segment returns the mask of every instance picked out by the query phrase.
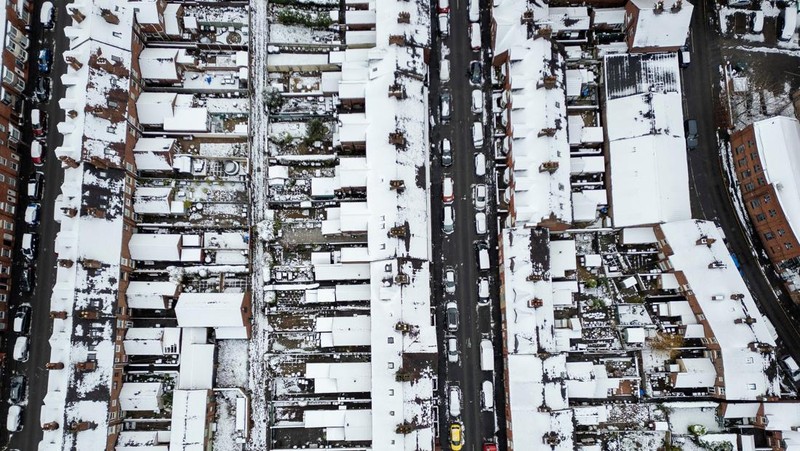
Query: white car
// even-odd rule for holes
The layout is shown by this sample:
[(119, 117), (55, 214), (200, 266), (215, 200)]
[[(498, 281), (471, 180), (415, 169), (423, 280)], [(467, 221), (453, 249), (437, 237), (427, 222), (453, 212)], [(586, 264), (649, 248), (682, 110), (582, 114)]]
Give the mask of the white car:
[(442, 13), (438, 15), (439, 23), (439, 29), (440, 33), (443, 37), (447, 37), (449, 34), (449, 18), (447, 13)]
[(40, 203), (30, 203), (26, 208), (24, 216), (25, 223), (31, 226), (35, 226), (38, 225), (40, 217)]
[(486, 214), (483, 212), (477, 212), (475, 215), (475, 220), (476, 234), (483, 235), (487, 233), (487, 225)]
[(474, 89), (472, 92), (472, 100), (471, 109), (473, 113), (477, 114), (481, 114), (483, 111), (483, 92), (479, 89)]
[(486, 159), (484, 153), (475, 153), (475, 172), (476, 176), (484, 176), (486, 173)]
[(446, 293), (451, 294), (455, 294), (456, 284), (456, 278), (454, 269), (449, 268), (445, 271), (444, 278), (444, 284)]
[(473, 196), (474, 204), (476, 210), (484, 210), (486, 206), (487, 186), (484, 184), (478, 184), (474, 186)]
[(479, 303), (484, 304), (489, 301), (489, 282), (488, 278), (484, 277), (480, 277), (478, 280), (478, 299)]
[(457, 342), (456, 338), (452, 337), (448, 338), (447, 345), (447, 351), (448, 361), (451, 363), (457, 363), (459, 359), (458, 353)]

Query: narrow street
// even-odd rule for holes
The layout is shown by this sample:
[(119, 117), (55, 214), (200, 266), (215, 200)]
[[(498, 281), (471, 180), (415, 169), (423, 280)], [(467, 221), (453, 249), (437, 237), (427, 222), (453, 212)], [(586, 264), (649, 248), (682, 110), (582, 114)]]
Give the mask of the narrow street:
[[(55, 4), (58, 10), (56, 25), (53, 30), (43, 30), (38, 20), (38, 13), (43, 0), (34, 1), (34, 8), (31, 16), (30, 45), (28, 50), (29, 77), (25, 94), (32, 99), (34, 85), (38, 74), (37, 57), (40, 48), (52, 48), (54, 57), (50, 73), (51, 85), (50, 102), (40, 104), (34, 100), (28, 100), (25, 115), (25, 125), (21, 128), (24, 144), (18, 151), (22, 158), (20, 174), (20, 202), (17, 208), (17, 233), (16, 250), (18, 256), (22, 233), (29, 231), (39, 233), (38, 258), (35, 262), (34, 290), (28, 295), (21, 294), (15, 288), (10, 300), (11, 308), (23, 305), (30, 305), (32, 309), (30, 336), (29, 361), (22, 363), (11, 360), (12, 350), (16, 334), (10, 333), (6, 345), (8, 367), (4, 379), (4, 398), (8, 399), (8, 380), (12, 374), (24, 374), (27, 379), (27, 397), (24, 405), (22, 430), (4, 438), (10, 449), (29, 450), (36, 449), (42, 437), (39, 413), (47, 386), (47, 371), (45, 367), (50, 355), (49, 338), (51, 325), (49, 306), (55, 275), (56, 257), (53, 252), (55, 236), (60, 226), (54, 222), (54, 202), (59, 193), (63, 175), (59, 161), (54, 155), (54, 149), (60, 145), (61, 136), (57, 131), (57, 125), (65, 117), (57, 101), (64, 95), (60, 76), (67, 70), (61, 54), (69, 45), (62, 29), (68, 18), (65, 3)], [(30, 162), (29, 145), (33, 138), (29, 118), (31, 108), (41, 108), (47, 115), (47, 134), (44, 167), (34, 167)], [(23, 218), (27, 197), (26, 189), (28, 176), (36, 170), (45, 173), (45, 180), (40, 214), (41, 224), (37, 227), (26, 226)], [(14, 277), (16, 281), (23, 266), (21, 257), (16, 257)], [(1, 415), (5, 416), (9, 404), (3, 403)]]
[(693, 217), (717, 221), (727, 237), (729, 249), (736, 254), (741, 262), (743, 275), (754, 298), (775, 327), (784, 344), (783, 349), (796, 359), (800, 359), (800, 334), (797, 325), (784, 309), (798, 310), (781, 290), (781, 283), (767, 259), (754, 257), (751, 245), (755, 246), (758, 254), (762, 255), (760, 243), (757, 236), (751, 236), (749, 242), (737, 217), (728, 188), (727, 174), (722, 166), (717, 141), (717, 103), (719, 96), (719, 67), (723, 62), (720, 56), (720, 37), (710, 19), (715, 13), (711, 2), (698, 2), (692, 20), (692, 64), (684, 70), (683, 84), (687, 107), (686, 118), (698, 120), (700, 145), (693, 151), (688, 151), (690, 178), (690, 190)]
[[(473, 51), (470, 41), (469, 1), (465, 0), (451, 0), (449, 16), (449, 36), (443, 37), (438, 26), (438, 17), (434, 17), (434, 49), (431, 66), (431, 103), (433, 114), (438, 120), (431, 133), (431, 207), (435, 226), (433, 230), (434, 288), (439, 316), (440, 376), (440, 443), (447, 447), (450, 425), (456, 422), (463, 424), (464, 450), (481, 450), (484, 443), (494, 443), (497, 432), (496, 414), (501, 407), (495, 400), (493, 409), (483, 409), (481, 393), (484, 380), (502, 386), (501, 367), (495, 366), (495, 372), (482, 371), (480, 345), (482, 339), (493, 340), (495, 350), (499, 349), (499, 323), (492, 317), (499, 311), (497, 297), (496, 229), (493, 178), (494, 166), (491, 152), (490, 105), (485, 100), (490, 96), (487, 44), (489, 16), (487, 8), (480, 12), (484, 47), (481, 51)], [(452, 177), (454, 196), (452, 206), (455, 213), (454, 233), (447, 235), (442, 232), (443, 210), (442, 181), (445, 176)], [(486, 207), (487, 233), (477, 234), (473, 189), (477, 183), (486, 183), (488, 191)], [(450, 300), (458, 304), (459, 328), (454, 334), (447, 332), (445, 305)], [(476, 242), (488, 242), (492, 264), (490, 272), (478, 269)], [(478, 281), (480, 277), (489, 277), (493, 297), (489, 304), (478, 304)], [(443, 88), (447, 88), (452, 95), (450, 120), (441, 120), (440, 97)], [(445, 268), (454, 268), (456, 275), (456, 289), (454, 294), (445, 294), (442, 284)], [(461, 394), (460, 416), (454, 417), (450, 414), (449, 387), (458, 387)], [(441, 141), (449, 138), (452, 148), (452, 166), (444, 168), (441, 162)], [(449, 363), (446, 356), (447, 339), (454, 336), (457, 340), (459, 355), (458, 363)], [(483, 62), (481, 86), (471, 84), (469, 74), (471, 61)], [(472, 127), (475, 121), (483, 123), (484, 133), (483, 145), (478, 148), (473, 144)], [(481, 88), (484, 101), (483, 114), (472, 112), (472, 92)], [(477, 151), (484, 154), (487, 167), (484, 176), (476, 175), (475, 156)], [(442, 52), (450, 64), (450, 81), (442, 81), (439, 72)]]

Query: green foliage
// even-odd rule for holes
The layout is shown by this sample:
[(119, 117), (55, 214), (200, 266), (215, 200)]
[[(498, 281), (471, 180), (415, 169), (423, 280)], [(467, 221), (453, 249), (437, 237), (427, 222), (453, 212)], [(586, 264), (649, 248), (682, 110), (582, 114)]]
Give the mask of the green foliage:
[(333, 21), (329, 15), (323, 14), (314, 15), (290, 9), (286, 9), (279, 12), (276, 20), (281, 24), (289, 26), (292, 25), (302, 25), (311, 28), (320, 29), (324, 29), (332, 25)]
[(307, 124), (307, 134), (304, 142), (306, 145), (310, 145), (317, 141), (323, 141), (326, 137), (329, 131), (328, 127), (323, 123), (321, 119), (315, 118), (310, 120)]
[(706, 434), (708, 429), (704, 426), (699, 424), (689, 425), (688, 429), (690, 433), (696, 436), (701, 436)]
[(265, 91), (264, 102), (267, 109), (270, 113), (275, 113), (279, 111), (284, 104), (285, 100), (281, 93), (277, 90), (273, 89), (266, 92)]
[(585, 284), (587, 288), (596, 288), (598, 285), (598, 283), (596, 279), (593, 278), (591, 279), (586, 280)]

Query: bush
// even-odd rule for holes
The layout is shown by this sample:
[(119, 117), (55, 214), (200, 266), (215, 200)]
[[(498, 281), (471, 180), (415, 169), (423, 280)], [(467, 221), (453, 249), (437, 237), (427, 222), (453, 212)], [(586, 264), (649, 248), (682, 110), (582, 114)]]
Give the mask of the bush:
[(304, 141), (306, 145), (310, 145), (317, 141), (323, 141), (326, 137), (329, 131), (327, 126), (323, 123), (321, 119), (315, 118), (309, 121), (307, 125), (307, 133), (306, 137)]
[(287, 25), (303, 25), (310, 28), (324, 29), (332, 25), (333, 21), (329, 15), (323, 14), (318, 14), (314, 16), (308, 13), (305, 13), (293, 10), (283, 10), (278, 13), (277, 20), (280, 24)]

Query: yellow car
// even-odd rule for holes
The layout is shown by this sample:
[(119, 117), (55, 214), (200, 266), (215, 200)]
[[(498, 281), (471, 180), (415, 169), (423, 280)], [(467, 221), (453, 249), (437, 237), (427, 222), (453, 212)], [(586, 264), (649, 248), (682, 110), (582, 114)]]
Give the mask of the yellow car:
[(460, 424), (455, 423), (450, 425), (450, 447), (451, 451), (459, 451), (462, 449), (463, 445), (462, 429)]

